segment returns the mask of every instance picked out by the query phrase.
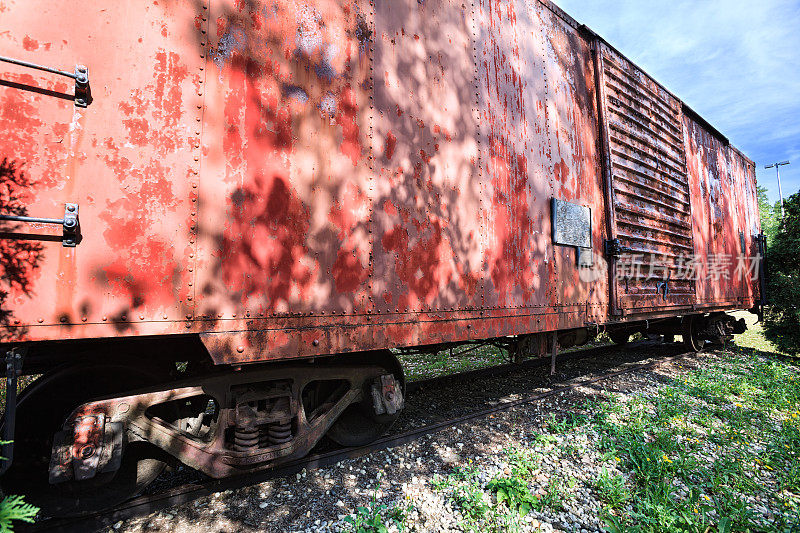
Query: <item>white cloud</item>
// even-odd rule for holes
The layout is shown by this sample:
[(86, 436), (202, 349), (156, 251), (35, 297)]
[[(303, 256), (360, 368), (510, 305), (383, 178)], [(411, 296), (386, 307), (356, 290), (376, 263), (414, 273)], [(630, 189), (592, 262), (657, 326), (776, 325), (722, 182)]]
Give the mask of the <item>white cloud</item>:
[(774, 174), (763, 169), (764, 164), (791, 159), (793, 164), (781, 173), (785, 195), (800, 190), (800, 34), (800, 3), (796, 0), (710, 0), (704, 1), (668, 0), (555, 0), (565, 11), (600, 34), (728, 136), (734, 144), (759, 163), (759, 180), (770, 189), (772, 199), (777, 198), (777, 185)]

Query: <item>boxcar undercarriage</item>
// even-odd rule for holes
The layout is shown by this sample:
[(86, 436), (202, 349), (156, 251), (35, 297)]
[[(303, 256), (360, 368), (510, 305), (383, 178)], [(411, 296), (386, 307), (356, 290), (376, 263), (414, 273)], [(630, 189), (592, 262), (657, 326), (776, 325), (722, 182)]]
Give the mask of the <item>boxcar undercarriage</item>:
[[(113, 506), (141, 492), (169, 464), (181, 463), (214, 478), (274, 467), (305, 455), (325, 437), (340, 446), (362, 446), (380, 437), (399, 416), (405, 404), (405, 378), (401, 364), (390, 350), (261, 364), (215, 366), (196, 340), (188, 337), (179, 342), (174, 339), (140, 339), (130, 347), (98, 342), (63, 349), (75, 348), (68, 362), (39, 352), (40, 346), (8, 348), (7, 362), (22, 374), (52, 368), (24, 390), (17, 402), (9, 404), (3, 434), (13, 432), (18, 453), (6, 448), (6, 455), (16, 458), (2, 480), (4, 487), (25, 493), (49, 515), (81, 514)], [(744, 320), (720, 313), (657, 320), (471, 342), (501, 347), (515, 363), (533, 357), (555, 357), (557, 350), (586, 344), (604, 330), (616, 344), (625, 344), (633, 333), (663, 336), (666, 343), (681, 335), (688, 350), (700, 351), (706, 343), (723, 344), (745, 330)], [(398, 352), (439, 352), (455, 346), (449, 344), (404, 348)], [(119, 355), (110, 363), (106, 353), (114, 347)], [(8, 385), (16, 385), (16, 372), (10, 372)], [(58, 345), (50, 345), (51, 354), (59, 351)]]

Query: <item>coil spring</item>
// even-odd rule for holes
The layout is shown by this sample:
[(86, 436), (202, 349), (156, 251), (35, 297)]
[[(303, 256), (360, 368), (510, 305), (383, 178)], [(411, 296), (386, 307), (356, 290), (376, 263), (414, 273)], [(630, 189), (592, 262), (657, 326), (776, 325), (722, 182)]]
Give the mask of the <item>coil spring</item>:
[(259, 443), (259, 433), (257, 428), (249, 427), (236, 426), (234, 432), (234, 450), (239, 451), (246, 451), (251, 450), (257, 447)]
[(277, 422), (270, 424), (266, 427), (266, 440), (269, 445), (277, 445), (286, 443), (292, 440), (292, 433), (291, 420), (283, 422)]

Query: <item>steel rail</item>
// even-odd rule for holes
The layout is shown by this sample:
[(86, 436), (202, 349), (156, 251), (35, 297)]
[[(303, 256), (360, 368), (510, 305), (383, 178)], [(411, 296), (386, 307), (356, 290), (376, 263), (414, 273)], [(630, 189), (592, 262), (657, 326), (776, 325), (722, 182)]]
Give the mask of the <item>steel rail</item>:
[[(215, 493), (250, 486), (273, 479), (293, 475), (305, 470), (313, 470), (333, 465), (347, 459), (357, 458), (377, 451), (389, 449), (415, 441), (422, 437), (509, 409), (542, 400), (623, 375), (656, 367), (694, 354), (696, 352), (685, 352), (662, 359), (633, 366), (525, 397), (448, 420), (428, 425), (395, 435), (385, 436), (366, 446), (345, 448), (310, 455), (272, 469), (225, 478), (194, 482), (172, 488), (157, 494), (137, 497), (110, 510), (91, 514), (86, 516), (62, 519), (54, 518), (36, 523), (31, 531), (54, 531), (83, 533), (107, 528), (118, 521), (141, 517), (168, 508), (178, 506)], [(564, 354), (560, 362), (588, 358), (595, 354), (614, 348), (612, 345), (595, 348)], [(499, 367), (489, 368), (419, 381), (421, 387), (448, 379), (474, 375), (485, 370), (496, 371)], [(542, 358), (515, 365), (503, 365), (503, 367), (532, 368), (549, 365), (550, 358)], [(630, 349), (636, 347), (638, 343), (630, 345)]]

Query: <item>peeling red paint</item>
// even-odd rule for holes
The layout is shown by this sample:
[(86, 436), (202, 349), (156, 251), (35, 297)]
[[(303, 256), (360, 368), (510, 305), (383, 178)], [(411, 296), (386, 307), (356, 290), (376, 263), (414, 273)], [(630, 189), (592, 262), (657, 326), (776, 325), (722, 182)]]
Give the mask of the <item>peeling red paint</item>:
[(393, 157), (397, 142), (397, 138), (392, 132), (388, 132), (386, 138), (384, 154), (386, 159), (390, 162)]
[(369, 271), (363, 267), (352, 251), (344, 250), (338, 252), (337, 260), (333, 266), (332, 273), (336, 289), (340, 293), (348, 293), (353, 291), (361, 285), (369, 277)]
[[(120, 57), (137, 56), (137, 66), (93, 83), (95, 102), (86, 110), (44, 92), (71, 93), (71, 84), (12, 70), (2, 78), (46, 92), (0, 87), (0, 153), (26, 163), (35, 182), (26, 201), (51, 217), (69, 200), (79, 202), (85, 239), (72, 254), (47, 241), (43, 263), (16, 314), (32, 326), (42, 313), (47, 322), (30, 334), (42, 339), (230, 331), (271, 332), (259, 353), (231, 357), (278, 358), (522, 334), (610, 321), (609, 282), (582, 283), (574, 249), (552, 245), (550, 203), (553, 197), (592, 207), (592, 250), (599, 254), (612, 230), (606, 216), (599, 114), (609, 106), (598, 100), (591, 40), (544, 2), (478, 0), (473, 4), (403, 0), (380, 2), (222, 0), (201, 8), (189, 2), (148, 4), (123, 16), (114, 7), (85, 14), (86, 23), (54, 33), (36, 21), (59, 20), (68, 6), (34, 1), (4, 5), (4, 22), (32, 33), (21, 38), (0, 34), (6, 55), (77, 49), (92, 73), (114, 71)], [(718, 143), (704, 128), (687, 119), (685, 127), (695, 247), (729, 253), (735, 251), (730, 234), (746, 230), (749, 246), (758, 223), (755, 208), (739, 198), (754, 196), (754, 176), (742, 157)], [(718, 303), (735, 297), (750, 304), (758, 290), (746, 284), (722, 287), (705, 284), (692, 303)], [(53, 324), (53, 307), (69, 315), (70, 327)], [(145, 35), (131, 35), (127, 20), (135, 15)], [(87, 323), (70, 324), (85, 311)]]
[(360, 132), (359, 127), (356, 121), (358, 110), (355, 94), (350, 87), (346, 87), (341, 96), (339, 104), (340, 112), (338, 119), (342, 126), (342, 136), (341, 151), (351, 159), (354, 166), (357, 166), (361, 157)]
[(23, 39), (23, 48), (27, 51), (36, 51), (39, 47), (39, 42), (33, 39), (26, 35)]
[(556, 180), (561, 183), (568, 183), (570, 172), (570, 170), (563, 158), (562, 158), (560, 162), (555, 164), (554, 171)]
[(129, 139), (133, 144), (141, 146), (147, 145), (148, 141), (147, 135), (149, 131), (148, 123), (147, 119), (141, 118), (130, 118), (122, 121), (128, 130)]

